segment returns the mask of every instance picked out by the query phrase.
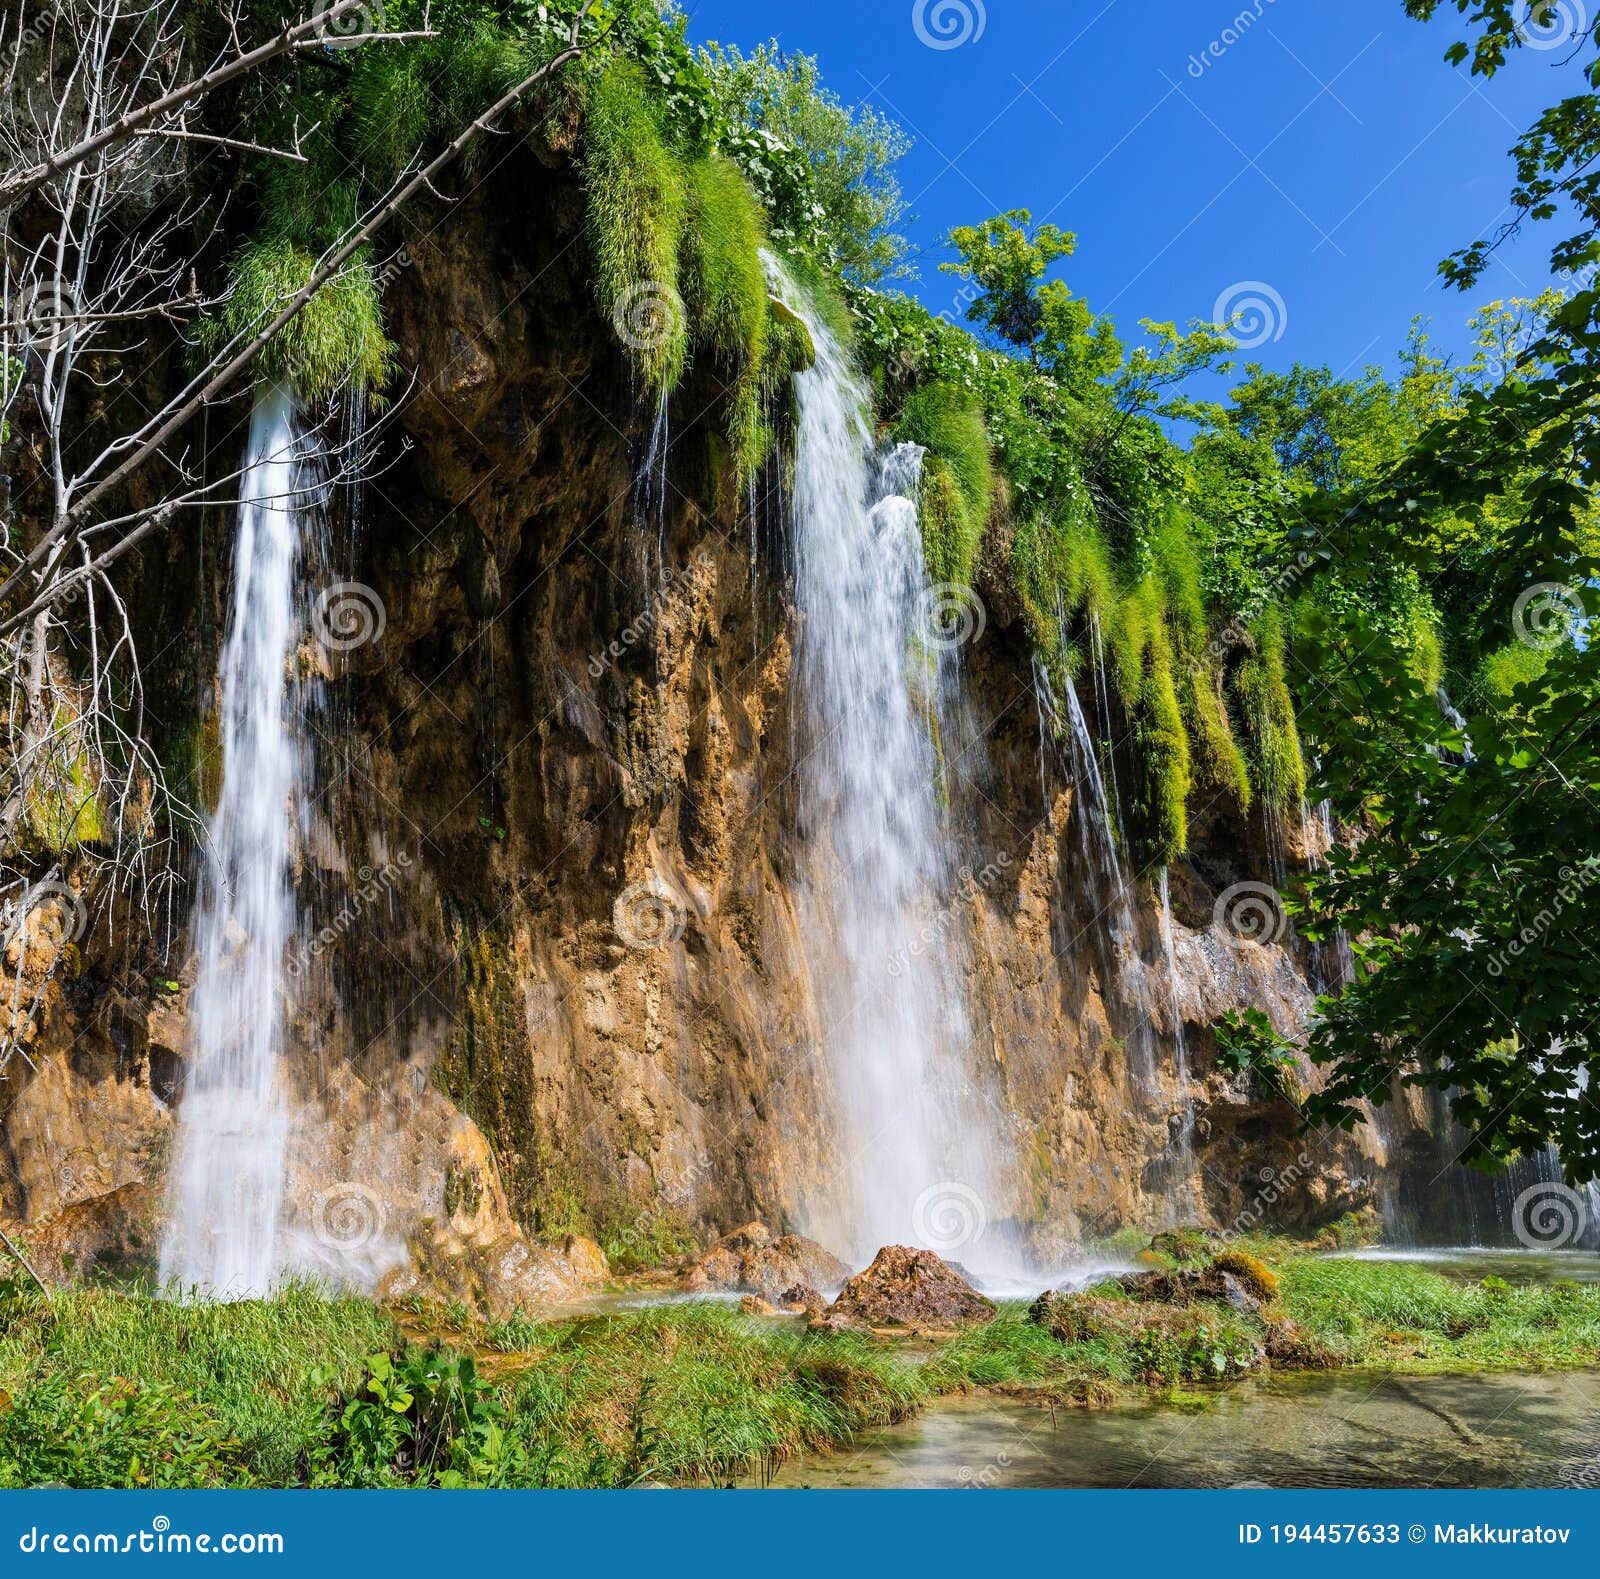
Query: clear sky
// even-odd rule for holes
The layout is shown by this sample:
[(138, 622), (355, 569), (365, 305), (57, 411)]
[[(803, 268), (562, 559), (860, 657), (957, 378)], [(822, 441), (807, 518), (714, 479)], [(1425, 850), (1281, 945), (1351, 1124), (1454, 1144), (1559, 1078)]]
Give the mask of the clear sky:
[[(1132, 339), (1139, 319), (1210, 320), (1232, 286), (1261, 281), (1271, 317), (1251, 358), (1279, 367), (1300, 359), (1351, 372), (1373, 360), (1391, 365), (1414, 314), (1426, 313), (1446, 350), (1465, 348), (1464, 318), (1477, 301), (1536, 293), (1548, 283), (1552, 226), (1536, 227), (1503, 250), (1473, 300), (1441, 287), (1435, 267), (1443, 255), (1504, 223), (1514, 171), (1506, 151), (1539, 110), (1576, 84), (1570, 46), (1529, 49), (1488, 84), (1443, 61), (1457, 17), (1414, 23), (1399, 0), (779, 0), (685, 0), (693, 37), (749, 46), (775, 35), (786, 49), (818, 56), (828, 84), (848, 102), (866, 100), (900, 121), (918, 142), (902, 167), (922, 276), (909, 287), (936, 311), (950, 306), (957, 282), (936, 272), (949, 227), (1022, 206), (1080, 235), (1063, 277)], [(1591, 13), (1599, 0), (1560, 0)]]

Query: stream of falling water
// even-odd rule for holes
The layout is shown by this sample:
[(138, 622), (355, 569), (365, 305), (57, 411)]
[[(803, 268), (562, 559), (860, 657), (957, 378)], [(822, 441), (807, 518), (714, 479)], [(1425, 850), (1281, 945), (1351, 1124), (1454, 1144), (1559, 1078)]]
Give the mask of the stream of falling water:
[(288, 391), (277, 389), (261, 393), (252, 416), (239, 504), (233, 595), (219, 672), (223, 783), (209, 832), (194, 936), (200, 965), (190, 1001), (191, 1044), (179, 1121), (170, 1208), (159, 1261), (162, 1284), (178, 1293), (237, 1299), (267, 1295), (279, 1271), (277, 1239), (284, 1184), (287, 1114), (280, 1069), (285, 1020), (281, 991), (285, 945), (296, 923), (290, 869), (291, 812), (303, 775), (303, 743), (286, 716), (287, 676), (298, 635), (296, 582), (301, 516), (296, 497), (305, 462), (295, 403)]
[[(799, 768), (807, 869), (801, 908), (838, 1112), (840, 1178), (812, 1230), (860, 1260), (888, 1243), (921, 1244), (980, 1271), (1001, 1249), (985, 1222), (999, 1213), (996, 1148), (987, 1098), (968, 1069), (971, 1037), (963, 995), (964, 965), (949, 830), (937, 791), (938, 767), (931, 731), (940, 706), (938, 642), (924, 617), (930, 593), (917, 520), (921, 451), (903, 445), (879, 457), (870, 426), (870, 397), (826, 324), (808, 314), (818, 362), (796, 381), (800, 428), (794, 480), (796, 597), (802, 615), (798, 691), (811, 708)], [(788, 300), (804, 302), (774, 264), (776, 282)]]

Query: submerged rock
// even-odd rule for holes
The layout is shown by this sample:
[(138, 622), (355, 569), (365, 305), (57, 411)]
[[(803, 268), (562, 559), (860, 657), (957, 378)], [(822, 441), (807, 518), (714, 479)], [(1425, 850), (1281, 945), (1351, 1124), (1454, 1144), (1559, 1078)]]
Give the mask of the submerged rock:
[(784, 1292), (799, 1287), (813, 1291), (818, 1287), (838, 1287), (849, 1275), (849, 1268), (818, 1243), (799, 1235), (772, 1236), (764, 1224), (753, 1221), (727, 1235), (683, 1272), (678, 1285), (685, 1292), (749, 1292), (777, 1304), (791, 1303)]
[(1153, 1271), (1123, 1276), (1117, 1280), (1124, 1292), (1137, 1303), (1183, 1306), (1202, 1301), (1225, 1302), (1243, 1315), (1260, 1317), (1264, 1303), (1254, 1288), (1237, 1273), (1217, 1265), (1204, 1268), (1175, 1271)]
[(947, 1325), (953, 1323), (991, 1321), (997, 1308), (933, 1252), (902, 1246), (887, 1246), (880, 1250), (870, 1266), (847, 1283), (827, 1314), (854, 1317), (872, 1326)]

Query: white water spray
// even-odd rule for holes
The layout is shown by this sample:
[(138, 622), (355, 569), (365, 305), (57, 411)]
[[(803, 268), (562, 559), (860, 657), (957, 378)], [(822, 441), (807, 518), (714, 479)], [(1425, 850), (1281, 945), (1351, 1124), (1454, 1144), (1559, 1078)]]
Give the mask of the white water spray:
[[(986, 1220), (999, 1211), (987, 1099), (968, 1069), (971, 1036), (962, 994), (963, 954), (949, 830), (937, 796), (937, 763), (929, 729), (939, 708), (939, 651), (949, 631), (930, 628), (927, 576), (916, 518), (922, 452), (904, 445), (877, 461), (869, 420), (870, 398), (826, 324), (812, 318), (817, 366), (797, 379), (800, 426), (795, 472), (796, 594), (802, 617), (798, 692), (810, 707), (800, 769), (808, 861), (802, 909), (839, 1114), (843, 1202), (813, 1229), (861, 1259), (888, 1242), (918, 1243), (978, 1269), (1000, 1247), (982, 1241)], [(777, 283), (792, 302), (796, 288), (780, 275)]]
[(261, 394), (252, 417), (239, 510), (232, 602), (220, 669), (223, 785), (210, 830), (201, 902), (194, 923), (200, 969), (190, 1001), (191, 1045), (178, 1131), (170, 1213), (159, 1260), (162, 1283), (180, 1293), (234, 1299), (266, 1296), (279, 1272), (278, 1227), (283, 1194), (287, 1122), (280, 1068), (284, 1029), (283, 960), (296, 917), (290, 879), (291, 818), (302, 776), (303, 746), (287, 715), (288, 673), (299, 631), (295, 593), (301, 514), (296, 498), (302, 471), (295, 402), (285, 389)]

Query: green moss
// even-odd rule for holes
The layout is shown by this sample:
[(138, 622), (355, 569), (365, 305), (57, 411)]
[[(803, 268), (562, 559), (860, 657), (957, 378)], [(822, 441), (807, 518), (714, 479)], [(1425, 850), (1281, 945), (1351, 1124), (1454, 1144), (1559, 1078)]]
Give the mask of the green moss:
[(1518, 686), (1536, 680), (1542, 676), (1550, 661), (1550, 651), (1513, 642), (1485, 657), (1478, 673), (1478, 687), (1485, 696), (1495, 701), (1507, 701)]
[(906, 399), (892, 432), (896, 441), (918, 444), (927, 451), (921, 516), (925, 553), (930, 573), (938, 582), (969, 586), (993, 504), (996, 484), (988, 434), (980, 409), (971, 395), (953, 386), (933, 384), (917, 389)]
[(1287, 673), (1287, 627), (1283, 615), (1275, 608), (1262, 617), (1252, 631), (1257, 653), (1239, 666), (1234, 682), (1252, 741), (1251, 765), (1256, 786), (1265, 804), (1278, 816), (1296, 811), (1306, 796), (1306, 770)]
[(1172, 652), (1163, 630), (1153, 632), (1147, 651), (1147, 666), (1133, 714), (1138, 783), (1135, 805), (1135, 837), (1145, 858), (1152, 864), (1168, 865), (1186, 852), (1188, 839), (1187, 803), (1192, 781), (1191, 755), (1172, 664)]
[(769, 298), (769, 323), (764, 374), (767, 379), (775, 382), (809, 370), (816, 365), (817, 353), (813, 338), (803, 319), (778, 298)]
[[(269, 342), (254, 365), (257, 377), (267, 382), (292, 384), (306, 402), (320, 401), (353, 384), (375, 393), (383, 391), (393, 374), (393, 349), (385, 333), (376, 283), (368, 260), (362, 255), (348, 261)], [(320, 261), (316, 253), (283, 237), (269, 237), (248, 243), (233, 261), (230, 295), (217, 315), (200, 326), (202, 348), (214, 352), (236, 338), (247, 338), (262, 330), (308, 281)]]
[(668, 143), (656, 103), (640, 71), (632, 65), (614, 62), (592, 81), (587, 91), (581, 165), (588, 205), (588, 230), (594, 258), (594, 297), (603, 316), (613, 324), (644, 384), (652, 390), (671, 391), (681, 378), (689, 352), (689, 328), (679, 287), (683, 248), (689, 212), (690, 180), (686, 165)]
[(1194, 749), (1195, 779), (1204, 788), (1229, 792), (1241, 810), (1248, 810), (1254, 797), (1246, 756), (1236, 737), (1225, 704), (1211, 669), (1192, 660), (1187, 669), (1187, 683), (1181, 696), (1185, 704), (1185, 719)]

